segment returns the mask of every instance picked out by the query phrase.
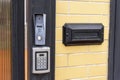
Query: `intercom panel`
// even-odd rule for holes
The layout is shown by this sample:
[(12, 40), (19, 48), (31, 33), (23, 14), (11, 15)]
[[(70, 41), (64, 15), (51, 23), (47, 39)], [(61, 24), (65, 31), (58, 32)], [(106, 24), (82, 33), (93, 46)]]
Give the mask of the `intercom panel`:
[(27, 31), (28, 37), (27, 42), (28, 42), (27, 46), (28, 52), (28, 76), (29, 80), (55, 80), (55, 48), (55, 2), (56, 4), (55, 0), (47, 0), (47, 3), (46, 0), (27, 0), (27, 21), (28, 26)]
[(33, 71), (31, 71), (35, 74), (39, 74), (48, 73), (50, 72), (50, 48), (48, 47), (34, 47), (33, 50)]
[(34, 14), (33, 17), (34, 24), (35, 30), (35, 45), (45, 45), (46, 37), (46, 14)]

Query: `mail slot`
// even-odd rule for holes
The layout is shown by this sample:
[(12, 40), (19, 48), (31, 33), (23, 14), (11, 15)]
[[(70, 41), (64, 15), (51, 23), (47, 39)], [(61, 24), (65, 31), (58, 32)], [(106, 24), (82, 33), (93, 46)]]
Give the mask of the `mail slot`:
[(104, 34), (103, 36), (104, 32), (104, 26), (101, 24), (80, 24), (76, 23), (78, 24), (72, 23), (66, 23), (63, 27), (63, 44), (67, 46), (70, 45), (78, 45), (83, 44), (81, 45), (86, 44), (98, 44), (102, 43), (104, 39)]

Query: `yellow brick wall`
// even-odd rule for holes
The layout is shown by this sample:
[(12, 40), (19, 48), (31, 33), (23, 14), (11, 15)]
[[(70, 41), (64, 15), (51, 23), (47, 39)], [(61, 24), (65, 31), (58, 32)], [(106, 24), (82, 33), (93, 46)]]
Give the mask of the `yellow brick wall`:
[[(58, 80), (107, 80), (107, 72), (108, 54), (108, 43), (109, 25), (109, 17), (110, 1), (108, 0), (57, 0), (56, 3), (56, 64), (55, 79)], [(105, 38), (104, 42), (100, 45), (93, 45), (75, 46), (69, 46), (67, 47), (62, 44), (62, 27), (64, 24), (65, 23), (103, 23), (105, 30), (104, 36)]]

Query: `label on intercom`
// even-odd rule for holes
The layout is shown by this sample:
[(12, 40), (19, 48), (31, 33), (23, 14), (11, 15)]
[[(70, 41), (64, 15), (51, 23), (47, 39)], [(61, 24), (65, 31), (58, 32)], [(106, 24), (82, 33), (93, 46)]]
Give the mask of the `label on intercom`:
[(49, 47), (45, 47), (37, 48), (39, 47), (34, 47), (33, 50), (33, 68), (32, 72), (35, 74), (41, 74), (50, 72), (50, 48)]
[(34, 20), (35, 32), (35, 45), (45, 45), (46, 33), (46, 14), (36, 14), (33, 16)]

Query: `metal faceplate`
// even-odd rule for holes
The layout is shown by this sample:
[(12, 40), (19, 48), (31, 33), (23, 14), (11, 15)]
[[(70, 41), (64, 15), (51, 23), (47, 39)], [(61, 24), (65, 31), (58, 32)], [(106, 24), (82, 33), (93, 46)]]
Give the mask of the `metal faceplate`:
[(48, 47), (33, 47), (33, 68), (32, 73), (37, 74), (41, 74), (50, 72), (50, 48)]
[(46, 35), (46, 14), (36, 14), (34, 15), (34, 19), (35, 33), (35, 45), (45, 45)]

